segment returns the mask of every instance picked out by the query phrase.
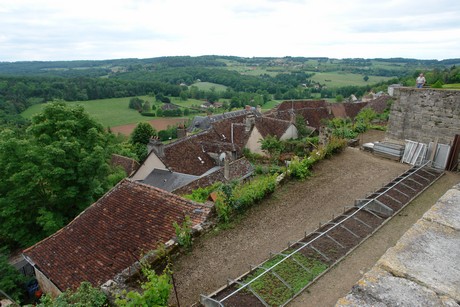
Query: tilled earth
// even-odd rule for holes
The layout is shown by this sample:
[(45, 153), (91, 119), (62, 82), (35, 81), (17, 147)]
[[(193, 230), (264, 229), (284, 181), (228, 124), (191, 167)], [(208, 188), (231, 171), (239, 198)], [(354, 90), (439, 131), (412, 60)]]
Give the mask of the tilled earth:
[[(249, 270), (249, 266), (257, 264), (267, 259), (270, 252), (276, 252), (284, 249), (289, 241), (295, 241), (318, 227), (319, 222), (325, 222), (343, 211), (343, 207), (353, 205), (355, 199), (363, 198), (407, 170), (410, 166), (397, 162), (380, 158), (354, 148), (347, 148), (343, 153), (321, 162), (314, 167), (314, 176), (304, 181), (291, 181), (284, 184), (270, 197), (251, 209), (229, 229), (209, 233), (195, 241), (193, 251), (174, 260), (174, 275), (180, 306), (189, 306), (199, 301), (200, 294), (208, 294), (225, 285), (228, 279), (234, 279)], [(363, 138), (361, 142), (373, 141), (377, 138), (382, 138), (384, 134), (376, 133)], [(171, 295), (171, 305), (177, 305), (175, 295)]]

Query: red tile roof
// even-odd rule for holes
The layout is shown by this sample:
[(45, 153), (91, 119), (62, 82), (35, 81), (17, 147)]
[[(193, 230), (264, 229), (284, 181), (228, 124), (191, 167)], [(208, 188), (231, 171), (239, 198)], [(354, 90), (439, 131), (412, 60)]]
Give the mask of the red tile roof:
[(367, 107), (371, 108), (372, 109), (377, 113), (380, 114), (384, 112), (386, 110), (385, 109), (389, 108), (389, 103), (392, 99), (392, 97), (387, 95), (383, 95), (381, 96), (368, 102)]
[(256, 118), (255, 126), (264, 138), (268, 136), (269, 135), (274, 136), (279, 139), (280, 138), (281, 138), (288, 128), (292, 125), (290, 121), (267, 117), (260, 117)]
[(357, 102), (355, 103), (343, 103), (344, 109), (345, 107), (346, 117), (347, 117), (352, 119), (356, 117), (357, 115), (361, 110), (363, 108), (369, 103), (365, 102)]
[(54, 234), (24, 251), (24, 255), (62, 291), (68, 288), (76, 289), (82, 281), (89, 281), (95, 286), (99, 286), (134, 263), (144, 253), (157, 248), (160, 243), (165, 243), (176, 235), (172, 222), (182, 223), (185, 215), (189, 215), (194, 226), (201, 223), (206, 219), (210, 209), (202, 205), (182, 198), (178, 196), (151, 186), (124, 179), (109, 192), (84, 211), (69, 224)]
[(292, 112), (294, 112), (294, 115), (302, 115), (306, 122), (307, 126), (309, 126), (318, 129), (322, 125), (322, 121), (325, 120), (332, 119), (333, 117), (332, 112), (327, 102), (323, 100), (299, 100), (295, 101), (285, 101), (280, 104), (271, 112), (271, 116), (280, 119), (287, 120), (291, 120)]
[(202, 143), (204, 142), (208, 143), (216, 138), (208, 131), (206, 131), (198, 134), (186, 137), (169, 144), (164, 147), (164, 156), (160, 158), (169, 170), (176, 172), (198, 176), (201, 175), (210, 169), (216, 166), (215, 161), (206, 153)]

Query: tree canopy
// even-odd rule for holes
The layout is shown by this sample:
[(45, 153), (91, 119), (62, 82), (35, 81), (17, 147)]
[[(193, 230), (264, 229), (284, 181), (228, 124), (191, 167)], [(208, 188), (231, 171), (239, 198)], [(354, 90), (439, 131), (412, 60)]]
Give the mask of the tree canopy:
[(108, 134), (80, 106), (70, 107), (62, 103), (51, 103), (44, 108), (43, 112), (33, 118), (31, 126), (24, 132), (15, 132), (6, 128), (0, 134), (0, 244), (27, 246), (56, 231), (65, 225), (100, 196), (108, 189), (108, 183), (110, 148)]

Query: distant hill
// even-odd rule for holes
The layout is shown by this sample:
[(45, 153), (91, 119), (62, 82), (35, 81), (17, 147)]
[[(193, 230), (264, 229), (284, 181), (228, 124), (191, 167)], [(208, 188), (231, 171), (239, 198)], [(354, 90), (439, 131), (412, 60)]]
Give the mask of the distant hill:
[[(11, 62), (0, 62), (0, 75), (19, 76), (83, 77), (114, 77), (129, 80), (145, 80), (158, 79), (151, 76), (165, 72), (170, 76), (173, 71), (189, 72), (191, 68), (222, 69), (238, 72), (243, 75), (258, 76), (292, 73), (338, 72), (387, 77), (400, 77), (417, 70), (443, 69), (456, 65), (460, 65), (460, 59), (432, 60), (423, 60), (400, 58), (393, 58), (385, 59), (381, 58), (371, 59), (356, 58), (350, 59), (336, 59), (324, 57), (284, 57), (280, 58), (262, 57), (249, 58), (230, 56), (207, 55), (207, 56), (192, 57), (188, 56), (162, 57), (141, 59), (131, 58), (126, 59), (71, 61), (33, 61)], [(191, 84), (194, 80), (189, 79), (186, 83)], [(194, 77), (187, 74), (186, 78)]]

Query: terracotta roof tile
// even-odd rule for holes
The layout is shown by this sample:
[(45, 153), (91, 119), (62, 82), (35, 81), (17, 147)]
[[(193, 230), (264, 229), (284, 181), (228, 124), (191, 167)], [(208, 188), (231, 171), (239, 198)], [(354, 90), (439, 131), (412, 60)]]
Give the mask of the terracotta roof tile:
[(385, 109), (389, 108), (388, 104), (392, 99), (392, 97), (387, 95), (383, 95), (381, 96), (368, 102), (367, 107), (371, 108), (372, 109), (377, 113), (380, 114), (384, 112), (386, 110)]
[(82, 281), (89, 281), (95, 286), (99, 286), (134, 263), (143, 253), (157, 248), (158, 244), (166, 242), (176, 235), (172, 222), (182, 223), (185, 215), (189, 215), (194, 225), (202, 223), (209, 212), (209, 208), (148, 185), (124, 179), (116, 186), (99, 200), (84, 211), (70, 223), (56, 233), (24, 251), (24, 255), (29, 259), (62, 291), (68, 288), (76, 289)]
[(216, 165), (215, 161), (206, 153), (202, 144), (204, 142), (210, 142), (210, 140), (214, 138), (209, 131), (206, 131), (201, 133), (183, 138), (175, 142), (169, 144), (164, 147), (164, 157), (160, 157), (163, 162), (171, 171), (198, 176), (201, 175)]
[(257, 129), (261, 134), (264, 138), (269, 135), (274, 136), (279, 139), (286, 131), (291, 125), (291, 121), (267, 117), (258, 117), (257, 119), (256, 117), (255, 125)]
[(356, 117), (356, 116), (361, 110), (363, 108), (369, 103), (365, 102), (358, 102), (356, 103), (343, 103), (344, 109), (345, 107), (346, 117), (347, 117), (352, 119)]
[(295, 101), (285, 101), (278, 105), (276, 109), (272, 112), (272, 116), (276, 118), (286, 120), (290, 120), (293, 115), (301, 115), (305, 119), (307, 126), (309, 126), (318, 129), (322, 124), (322, 120), (327, 120), (333, 118), (332, 112), (327, 102), (323, 100), (299, 100)]

